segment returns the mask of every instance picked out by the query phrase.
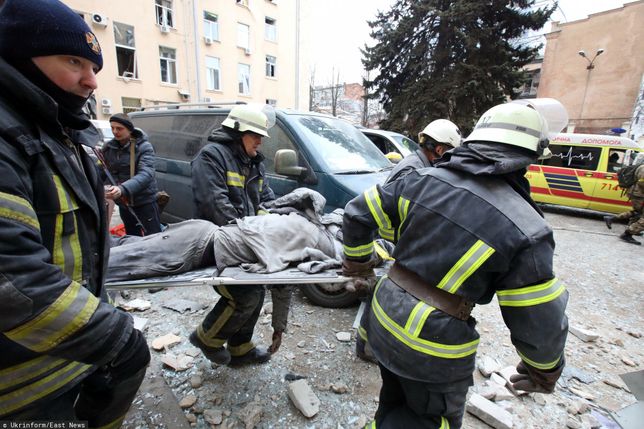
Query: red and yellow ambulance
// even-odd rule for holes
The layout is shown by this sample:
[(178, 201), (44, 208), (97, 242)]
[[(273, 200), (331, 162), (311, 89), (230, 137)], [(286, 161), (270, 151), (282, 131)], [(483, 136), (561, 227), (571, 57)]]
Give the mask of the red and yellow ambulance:
[(619, 213), (630, 209), (630, 204), (617, 179), (617, 172), (624, 164), (624, 160), (644, 150), (643, 146), (630, 139), (616, 136), (561, 133), (551, 140), (549, 148), (552, 153), (552, 157), (530, 166), (526, 176), (529, 180), (533, 199), (538, 202), (615, 213)]

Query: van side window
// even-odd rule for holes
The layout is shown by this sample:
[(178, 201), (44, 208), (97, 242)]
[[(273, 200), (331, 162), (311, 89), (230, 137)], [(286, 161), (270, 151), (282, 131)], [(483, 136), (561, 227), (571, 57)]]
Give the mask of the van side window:
[(275, 174), (274, 157), (277, 150), (284, 149), (291, 149), (298, 152), (297, 148), (288, 135), (284, 131), (278, 123), (268, 130), (269, 137), (263, 139), (263, 142), (259, 150), (266, 158), (264, 162), (267, 173)]
[(598, 165), (601, 152), (601, 148), (591, 147), (579, 147), (567, 145), (550, 145), (549, 148), (552, 152), (552, 156), (550, 159), (542, 160), (542, 164), (550, 166), (588, 170), (596, 170)]
[(622, 168), (625, 154), (625, 150), (610, 149), (608, 159), (608, 163), (607, 172), (617, 172)]

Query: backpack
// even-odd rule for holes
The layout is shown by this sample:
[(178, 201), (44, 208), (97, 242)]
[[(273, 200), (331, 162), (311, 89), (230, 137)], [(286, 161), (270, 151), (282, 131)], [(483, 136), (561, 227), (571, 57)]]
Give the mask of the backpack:
[(617, 173), (618, 183), (621, 188), (627, 189), (634, 185), (637, 181), (635, 173), (640, 164), (636, 165), (633, 165), (621, 168)]

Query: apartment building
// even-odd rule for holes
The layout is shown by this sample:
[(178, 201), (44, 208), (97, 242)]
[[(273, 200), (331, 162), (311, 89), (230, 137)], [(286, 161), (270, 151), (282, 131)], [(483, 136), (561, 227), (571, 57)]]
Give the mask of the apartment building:
[(271, 104), (285, 108), (306, 109), (308, 105), (308, 85), (298, 82), (308, 82), (308, 61), (302, 53), (300, 25), (300, 0), (109, 0), (62, 0), (69, 6), (83, 16), (99, 39), (103, 51), (104, 66), (98, 77), (95, 112), (98, 119), (107, 119), (111, 114), (122, 111), (128, 112), (150, 105), (185, 102), (194, 103), (250, 102)]
[(570, 121), (569, 132), (608, 134), (611, 129), (621, 128), (628, 130), (633, 118), (633, 108), (637, 100), (644, 71), (644, 0), (627, 3), (622, 7), (593, 14), (584, 19), (565, 23), (554, 22), (550, 33), (546, 34), (546, 45), (537, 92), (537, 97), (552, 97), (561, 101), (568, 110)]

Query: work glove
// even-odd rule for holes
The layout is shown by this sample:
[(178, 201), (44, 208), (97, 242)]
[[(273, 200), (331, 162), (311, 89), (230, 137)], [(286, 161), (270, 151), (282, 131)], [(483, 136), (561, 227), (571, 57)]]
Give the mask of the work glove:
[(345, 289), (351, 292), (365, 291), (368, 292), (372, 290), (377, 280), (373, 269), (381, 261), (377, 258), (373, 258), (365, 262), (359, 262), (343, 259), (342, 270), (343, 277), (344, 276), (353, 278), (345, 284)]
[(269, 352), (272, 354), (276, 353), (279, 349), (281, 345), (283, 333), (283, 331), (277, 330), (275, 330), (272, 335), (272, 342), (270, 347), (269, 348)]
[(147, 343), (141, 331), (133, 329), (132, 334), (117, 356), (112, 361), (107, 364), (104, 368), (110, 375), (113, 383), (116, 384), (136, 374), (148, 365), (151, 357)]
[(511, 376), (510, 381), (514, 389), (531, 392), (546, 393), (552, 393), (564, 367), (563, 358), (562, 361), (558, 367), (553, 371), (547, 372), (539, 370), (526, 364), (522, 360), (517, 366), (517, 374)]

